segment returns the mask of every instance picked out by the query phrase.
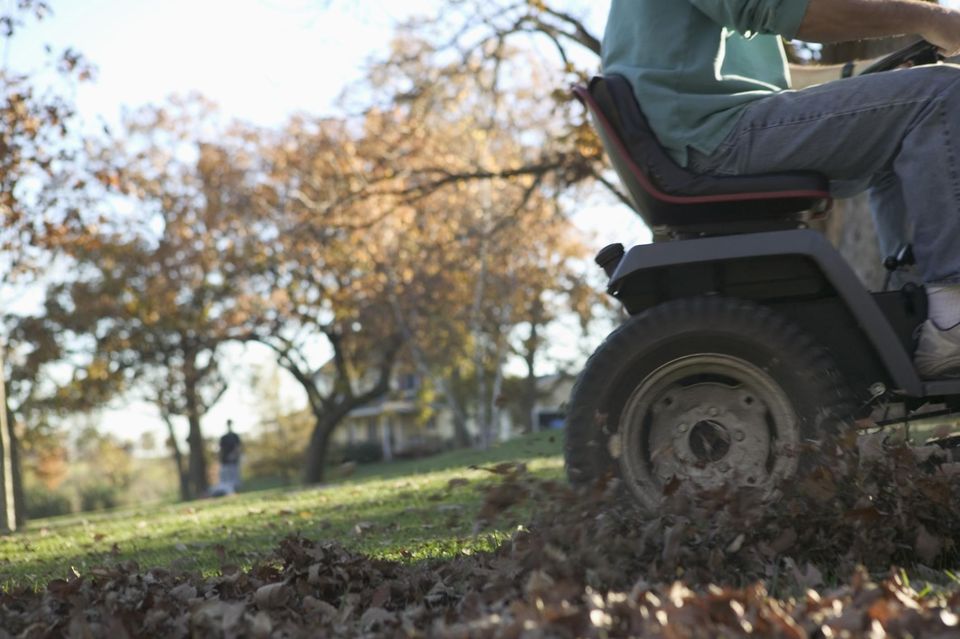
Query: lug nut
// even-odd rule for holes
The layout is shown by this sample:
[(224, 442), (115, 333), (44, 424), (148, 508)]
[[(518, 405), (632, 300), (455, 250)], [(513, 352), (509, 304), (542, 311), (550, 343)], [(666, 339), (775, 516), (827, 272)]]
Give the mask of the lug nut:
[(689, 425), (684, 423), (679, 425), (678, 429), (680, 433), (687, 433), (689, 429)]
[(711, 407), (708, 412), (711, 417), (715, 417), (719, 414), (719, 410), (715, 407)]
[(744, 441), (746, 437), (745, 433), (742, 431), (736, 431), (735, 435), (735, 439), (740, 442)]

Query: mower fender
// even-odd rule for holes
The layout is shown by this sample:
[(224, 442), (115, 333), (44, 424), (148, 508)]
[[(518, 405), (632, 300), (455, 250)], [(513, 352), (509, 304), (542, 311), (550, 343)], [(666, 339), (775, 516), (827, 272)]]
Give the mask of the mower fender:
[[(865, 382), (882, 381), (914, 397), (924, 396), (924, 386), (915, 369), (903, 335), (894, 330), (890, 320), (847, 263), (821, 233), (811, 230), (784, 231), (673, 241), (634, 247), (627, 252), (612, 271), (608, 292), (621, 301), (632, 315), (656, 305), (677, 298), (705, 295), (722, 295), (767, 304), (794, 320), (833, 350), (843, 351), (852, 368), (861, 367), (857, 375)], [(853, 361), (859, 357), (875, 362), (875, 366)], [(868, 379), (874, 373), (883, 379)]]

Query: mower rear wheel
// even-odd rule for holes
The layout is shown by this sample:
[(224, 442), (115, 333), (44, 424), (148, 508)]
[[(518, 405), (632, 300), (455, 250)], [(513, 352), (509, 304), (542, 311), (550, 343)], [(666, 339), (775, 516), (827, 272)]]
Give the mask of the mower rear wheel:
[(766, 307), (730, 298), (708, 297), (668, 302), (631, 319), (612, 334), (590, 359), (575, 385), (568, 409), (565, 449), (568, 478), (575, 484), (586, 484), (617, 476), (643, 509), (658, 511), (666, 492), (681, 489), (700, 493), (747, 488), (760, 499), (772, 499), (784, 481), (796, 474), (803, 444), (835, 429), (851, 411), (851, 393), (828, 352), (792, 323)]

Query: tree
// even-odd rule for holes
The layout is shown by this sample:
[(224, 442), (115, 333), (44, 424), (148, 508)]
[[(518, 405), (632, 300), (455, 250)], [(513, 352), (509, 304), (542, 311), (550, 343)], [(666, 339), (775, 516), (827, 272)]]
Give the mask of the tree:
[[(4, 430), (0, 435), (0, 446), (10, 453), (10, 461), (4, 460), (2, 471), (5, 475), (3, 483), (5, 494), (3, 502), (5, 509), (15, 505), (16, 513), (7, 512), (22, 524), (26, 506), (24, 494), (22, 452), (18, 430), (27, 433), (29, 439), (45, 440), (49, 444), (49, 417), (56, 412), (56, 404), (50, 393), (57, 387), (47, 375), (49, 366), (63, 358), (65, 354), (60, 337), (47, 331), (44, 323), (32, 317), (18, 317), (7, 315), (0, 326), (8, 336), (9, 351), (0, 353), (0, 381), (5, 380), (6, 384), (0, 383), (0, 425)], [(56, 453), (55, 447), (48, 447), (46, 452)]]
[(377, 249), (368, 234), (385, 214), (374, 206), (361, 205), (351, 197), (356, 183), (364, 178), (364, 159), (357, 155), (355, 143), (345, 123), (331, 120), (311, 121), (301, 118), (294, 119), (277, 140), (265, 141), (260, 154), (270, 162), (267, 180), (270, 195), (261, 201), (265, 208), (259, 218), (274, 225), (263, 237), (267, 266), (244, 298), (251, 304), (246, 315), (265, 318), (265, 322), (249, 326), (245, 340), (260, 342), (274, 351), (278, 362), (303, 387), (314, 422), (307, 451), (304, 478), (307, 483), (323, 482), (331, 434), (349, 412), (385, 394), (403, 341), (389, 319), (377, 273), (370, 262)]
[[(271, 276), (261, 284), (259, 298), (269, 301), (269, 309), (250, 313), (275, 317), (275, 323), (250, 334), (276, 351), (279, 363), (303, 386), (316, 422), (307, 459), (306, 481), (322, 481), (330, 434), (349, 412), (388, 392), (392, 372), (403, 351), (442, 393), (455, 414), (462, 443), (471, 442), (466, 428), (467, 410), (452, 387), (464, 360), (472, 358), (478, 384), (477, 406), (494, 405), (508, 348), (508, 337), (526, 304), (520, 300), (494, 308), (490, 300), (513, 298), (525, 291), (527, 263), (513, 257), (535, 243), (536, 232), (549, 241), (551, 225), (567, 224), (546, 196), (567, 178), (553, 175), (560, 166), (571, 172), (567, 149), (551, 147), (546, 153), (540, 139), (522, 143), (519, 121), (542, 117), (544, 109), (531, 93), (517, 98), (531, 110), (511, 109), (497, 115), (497, 103), (470, 92), (472, 65), (418, 65), (413, 62), (426, 42), (398, 39), (391, 61), (372, 70), (371, 85), (385, 104), (369, 109), (357, 122), (294, 120), (280, 141), (261, 154), (272, 159), (270, 216), (277, 224), (275, 248), (270, 248)], [(316, 335), (323, 335), (329, 359), (310, 357)], [(494, 411), (483, 422), (491, 425)]]
[[(257, 221), (251, 217), (256, 158), (248, 153), (249, 130), (218, 128), (211, 106), (199, 99), (175, 100), (161, 108), (146, 108), (131, 115), (125, 123), (124, 136), (108, 141), (95, 157), (92, 170), (102, 182), (132, 205), (138, 214), (130, 220), (119, 218), (66, 249), (75, 266), (75, 280), (50, 287), (45, 320), (60, 329), (89, 337), (92, 357), (63, 392), (87, 395), (90, 385), (110, 380), (154, 403), (171, 432), (174, 459), (181, 477), (181, 493), (186, 499), (204, 495), (209, 485), (201, 419), (226, 390), (226, 380), (220, 370), (218, 356), (221, 346), (236, 337), (235, 327), (247, 322), (237, 297), (244, 277), (262, 263)], [(185, 464), (173, 433), (173, 418), (180, 416), (187, 419), (189, 452)], [(216, 136), (217, 143), (203, 142)]]
[[(532, 376), (539, 342), (535, 333), (560, 315), (559, 300), (595, 299), (574, 266), (587, 252), (564, 213), (563, 197), (601, 173), (599, 144), (585, 121), (571, 128), (571, 103), (565, 98), (544, 100), (563, 75), (540, 64), (528, 50), (482, 39), (457, 48), (457, 56), (450, 56), (451, 44), (439, 45), (421, 36), (423, 26), (415, 23), (396, 40), (391, 57), (373, 70), (372, 83), (386, 106), (367, 119), (368, 139), (380, 141), (393, 156), (403, 158), (403, 170), (387, 174), (393, 179), (367, 185), (368, 194), (409, 213), (411, 222), (388, 243), (391, 260), (382, 264), (395, 288), (389, 297), (418, 369), (431, 381), (455, 416), (461, 443), (470, 441), (465, 425), (470, 416), (477, 422), (481, 444), (489, 444), (499, 420), (504, 365), (514, 350), (516, 327), (526, 324), (535, 337), (526, 343)], [(465, 396), (459, 381), (469, 378), (476, 388)], [(528, 78), (520, 87), (508, 79), (521, 76)], [(589, 304), (580, 304), (577, 310), (588, 313)]]
[[(0, 256), (0, 285), (36, 271), (44, 260), (60, 245), (70, 229), (82, 228), (86, 224), (72, 195), (82, 192), (83, 179), (71, 173), (75, 148), (70, 142), (73, 111), (71, 103), (53, 91), (40, 90), (32, 78), (4, 67), (0, 72), (3, 99), (0, 108)], [(3, 357), (4, 339), (0, 334), (0, 530), (15, 529), (22, 516), (22, 484), (20, 478), (16, 436), (11, 412), (6, 403)], [(51, 7), (42, 0), (19, 0), (0, 15), (0, 31), (5, 47), (9, 47), (13, 37), (30, 19), (41, 20), (48, 16)], [(54, 59), (55, 69), (67, 82), (89, 79), (93, 71), (79, 53), (69, 49)]]
[[(0, 506), (3, 510), (0, 514), (0, 530), (15, 530), (22, 520), (19, 512), (22, 507), (22, 498), (18, 499), (17, 486), (20, 482), (19, 478), (21, 474), (16, 461), (15, 443), (13, 437), (12, 422), (9, 418), (4, 389), (4, 385), (0, 379), (0, 453), (2, 457), (0, 461), (0, 471), (3, 475), (0, 479), (0, 486), (3, 490), (0, 499)], [(0, 350), (0, 359), (4, 355)]]

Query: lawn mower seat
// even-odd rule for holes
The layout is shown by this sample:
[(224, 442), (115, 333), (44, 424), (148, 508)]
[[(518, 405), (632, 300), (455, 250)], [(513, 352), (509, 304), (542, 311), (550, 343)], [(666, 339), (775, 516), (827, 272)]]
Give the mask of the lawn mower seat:
[(588, 87), (581, 85), (574, 87), (574, 94), (589, 109), (602, 142), (633, 206), (657, 236), (723, 235), (805, 227), (810, 220), (824, 216), (832, 204), (826, 177), (813, 172), (798, 172), (729, 177), (697, 175), (677, 165), (660, 144), (644, 116), (628, 81), (620, 75), (596, 76)]

